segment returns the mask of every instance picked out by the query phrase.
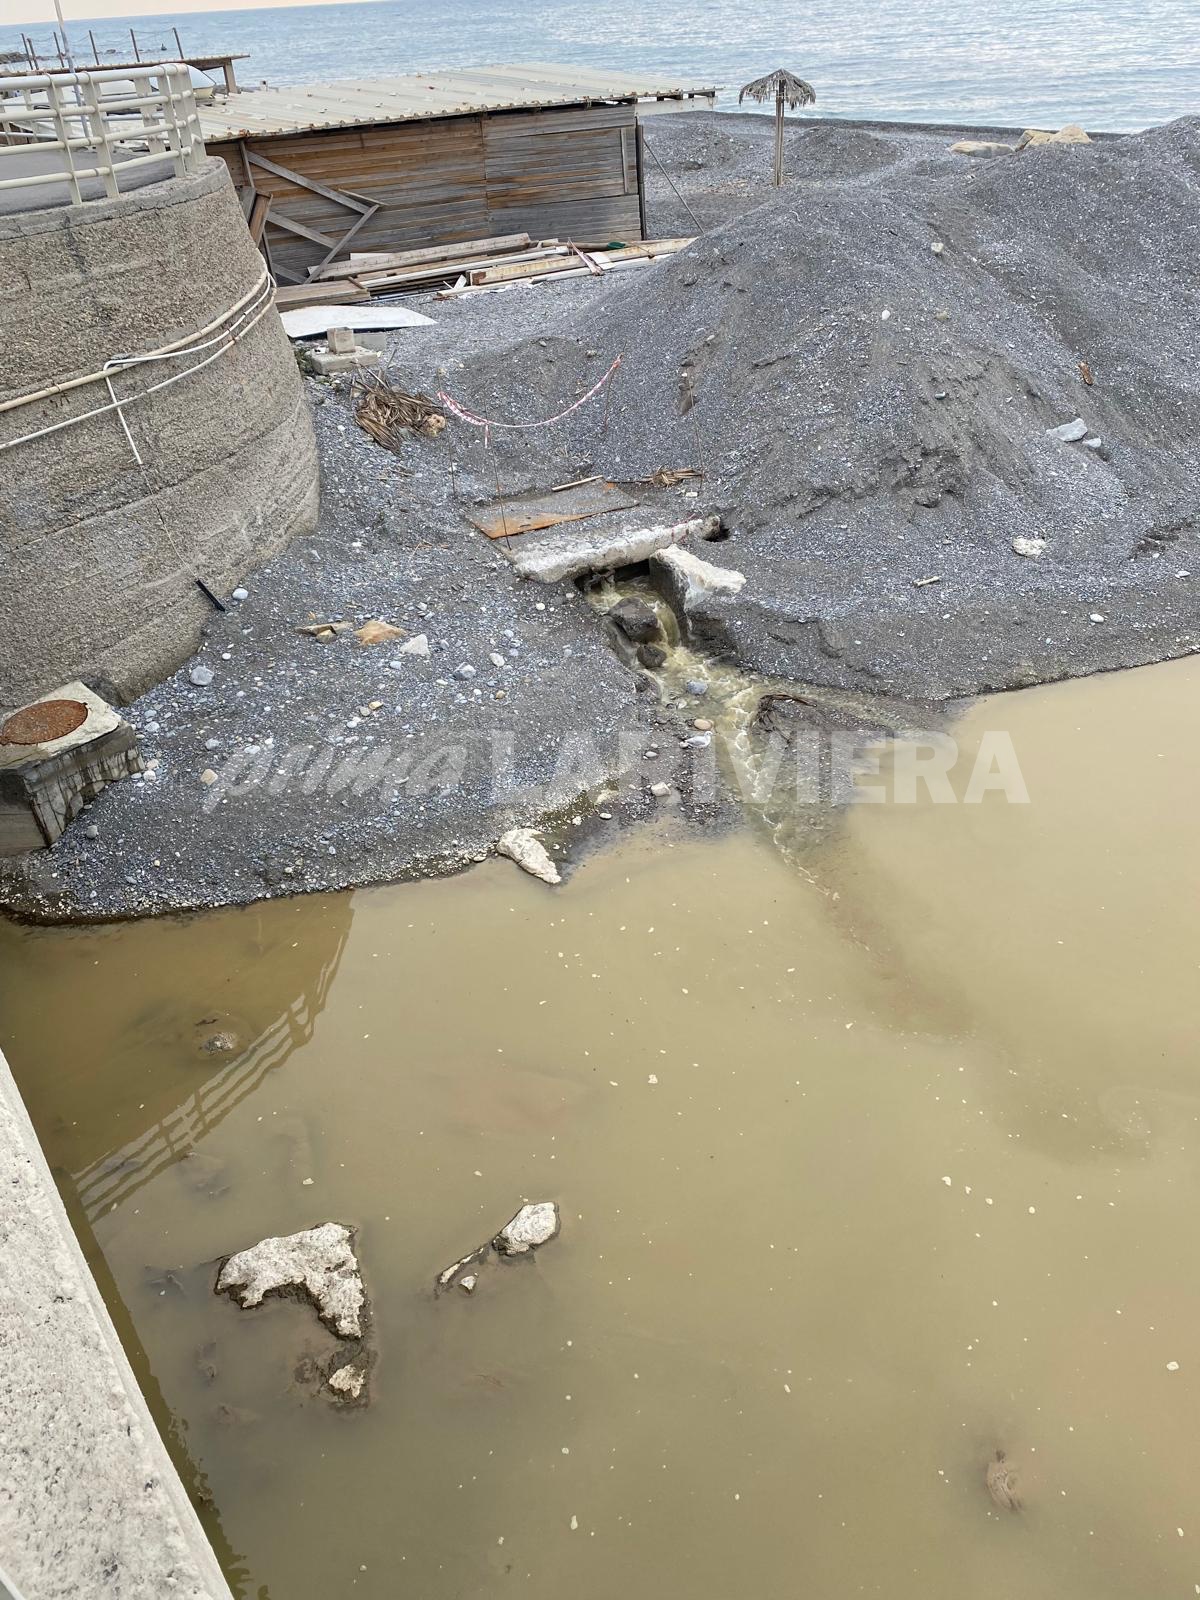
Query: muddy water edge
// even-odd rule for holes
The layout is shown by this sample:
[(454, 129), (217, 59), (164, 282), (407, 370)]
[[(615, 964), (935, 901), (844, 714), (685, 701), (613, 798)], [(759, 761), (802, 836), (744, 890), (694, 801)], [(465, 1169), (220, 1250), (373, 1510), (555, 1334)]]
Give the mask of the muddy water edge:
[[(279, 1600), (350, 1595), (660, 1597), (1022, 1596), (1026, 1600), (1106, 1600), (1199, 1593), (1200, 1093), (1195, 1026), (1200, 858), (1190, 803), (1200, 777), (1200, 665), (1190, 661), (983, 701), (956, 730), (965, 749), (993, 728), (1012, 734), (1031, 803), (857, 805), (800, 856), (761, 827), (706, 840), (668, 818), (588, 860), (553, 892), (497, 860), (454, 879), (94, 930), (0, 929), (0, 1037), (127, 1344), (242, 1595)], [(249, 1312), (212, 1293), (217, 1264), (231, 1250), (331, 1219), (352, 1224), (372, 1306), (369, 1404), (345, 1408), (320, 1385), (338, 1344), (306, 1305), (276, 1298)], [(503, 1224), (523, 1198), (558, 1200), (563, 1231), (531, 1261), (490, 1268), (473, 1294), (433, 1295), (434, 1274)], [(989, 1497), (984, 1469), (1000, 1448), (1018, 1473), (1019, 1514)]]

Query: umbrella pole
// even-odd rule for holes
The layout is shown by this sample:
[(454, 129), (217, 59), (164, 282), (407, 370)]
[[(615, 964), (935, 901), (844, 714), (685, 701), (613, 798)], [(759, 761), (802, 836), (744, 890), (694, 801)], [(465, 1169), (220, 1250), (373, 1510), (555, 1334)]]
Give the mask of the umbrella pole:
[(776, 100), (775, 147), (774, 176), (774, 186), (779, 187), (782, 181), (783, 149), (784, 103), (782, 87), (777, 89)]

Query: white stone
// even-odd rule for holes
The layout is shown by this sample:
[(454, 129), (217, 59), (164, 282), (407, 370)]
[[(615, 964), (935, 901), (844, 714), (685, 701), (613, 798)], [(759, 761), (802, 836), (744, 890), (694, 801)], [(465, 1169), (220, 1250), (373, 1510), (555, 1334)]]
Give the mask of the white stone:
[(1017, 554), (1028, 559), (1037, 559), (1043, 554), (1047, 542), (1044, 538), (1016, 536), (1011, 541), (1011, 548)]
[(365, 1381), (365, 1373), (357, 1366), (351, 1364), (342, 1367), (333, 1372), (327, 1380), (329, 1388), (339, 1395), (355, 1399), (360, 1397)]
[(989, 158), (1014, 153), (1015, 146), (997, 141), (960, 140), (950, 146), (951, 153), (957, 153), (979, 158)]
[(522, 869), (549, 884), (558, 884), (562, 879), (551, 857), (530, 828), (515, 828), (508, 831), (497, 841), (496, 848), (498, 854), (505, 856), (517, 863)]
[(202, 687), (210, 685), (213, 681), (214, 674), (211, 668), (201, 664), (192, 668), (189, 675), (191, 681), (194, 685)]
[(492, 1243), (501, 1254), (508, 1255), (524, 1254), (539, 1247), (555, 1237), (559, 1231), (560, 1223), (557, 1203), (548, 1201), (525, 1204), (493, 1239)]
[(244, 601), (249, 597), (248, 590), (243, 587), (237, 587), (232, 592), (232, 598), (240, 602)]
[(1071, 443), (1082, 441), (1088, 434), (1090, 430), (1082, 418), (1077, 417), (1072, 420), (1046, 430), (1047, 434), (1064, 442)]
[(398, 647), (398, 654), (416, 656), (427, 658), (430, 654), (430, 648), (427, 635), (422, 633), (413, 637)]
[(671, 792), (670, 784), (660, 781), (650, 785), (650, 793), (655, 797), (660, 799), (668, 797)]
[(710, 539), (720, 528), (719, 516), (695, 517), (676, 524), (637, 528), (603, 529), (583, 523), (556, 527), (540, 539), (536, 534), (505, 542), (514, 547), (505, 551), (518, 574), (547, 584), (593, 572), (602, 572), (643, 561), (656, 553), (690, 538)]
[(244, 1309), (259, 1305), (267, 1294), (299, 1290), (312, 1300), (320, 1316), (341, 1338), (361, 1338), (365, 1291), (352, 1245), (353, 1231), (340, 1223), (328, 1223), (288, 1236), (270, 1237), (230, 1257), (221, 1269), (216, 1286), (218, 1292), (230, 1292)]

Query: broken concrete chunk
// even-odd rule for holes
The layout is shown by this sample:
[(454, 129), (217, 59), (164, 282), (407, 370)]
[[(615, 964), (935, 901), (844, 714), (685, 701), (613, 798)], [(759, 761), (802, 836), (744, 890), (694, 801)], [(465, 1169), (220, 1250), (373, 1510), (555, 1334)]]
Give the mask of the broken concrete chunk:
[(328, 1387), (340, 1397), (355, 1400), (361, 1397), (366, 1379), (366, 1373), (358, 1366), (352, 1363), (336, 1369), (328, 1378)]
[(1072, 443), (1082, 441), (1089, 433), (1088, 425), (1081, 418), (1077, 417), (1072, 420), (1046, 430), (1047, 434), (1064, 442)]
[(203, 687), (210, 686), (214, 679), (214, 671), (205, 665), (201, 664), (193, 667), (190, 671), (189, 675), (191, 683), (196, 686)]
[(690, 538), (709, 539), (720, 530), (720, 517), (708, 516), (689, 519), (676, 524), (637, 528), (605, 529), (585, 524), (556, 528), (541, 536), (536, 534), (505, 542), (505, 552), (519, 575), (548, 584), (592, 572), (605, 572), (648, 559), (652, 554)]
[(560, 1223), (558, 1208), (556, 1202), (539, 1202), (525, 1204), (491, 1241), (501, 1255), (524, 1254), (539, 1247), (554, 1238), (559, 1231)]
[(651, 559), (651, 575), (664, 594), (679, 621), (682, 632), (687, 636), (690, 615), (706, 598), (727, 597), (738, 594), (746, 581), (743, 573), (714, 565), (685, 550), (668, 549), (656, 553)]
[(514, 861), (527, 872), (549, 884), (558, 884), (562, 879), (551, 857), (530, 828), (514, 828), (503, 834), (496, 844), (497, 853)]
[(1014, 553), (1026, 558), (1033, 559), (1039, 558), (1045, 550), (1047, 541), (1043, 538), (1016, 536), (1011, 541), (1011, 547)]
[(427, 635), (422, 633), (411, 638), (404, 644), (398, 647), (398, 655), (412, 655), (427, 658), (430, 654), (430, 648)]
[(353, 1229), (338, 1223), (328, 1223), (288, 1236), (267, 1238), (227, 1259), (220, 1271), (215, 1291), (229, 1293), (245, 1309), (259, 1305), (268, 1294), (307, 1296), (324, 1322), (342, 1338), (361, 1338), (365, 1291), (352, 1245)]

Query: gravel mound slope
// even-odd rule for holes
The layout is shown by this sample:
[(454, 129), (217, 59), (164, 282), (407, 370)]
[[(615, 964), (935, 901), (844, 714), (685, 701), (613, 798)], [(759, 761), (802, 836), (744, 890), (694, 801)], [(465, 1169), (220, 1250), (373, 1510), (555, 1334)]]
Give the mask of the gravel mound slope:
[[(1193, 566), (1200, 498), (1200, 382), (1196, 328), (1200, 280), (1200, 118), (1140, 135), (1087, 146), (1053, 146), (979, 163), (952, 156), (874, 166), (875, 135), (831, 142), (833, 177), (793, 184), (777, 199), (724, 224), (673, 259), (622, 277), (544, 335), (470, 363), (464, 386), (497, 415), (547, 414), (586, 388), (616, 353), (624, 353), (602, 450), (587, 407), (563, 425), (577, 454), (595, 449), (599, 469), (624, 478), (686, 463), (706, 469), (705, 502), (723, 513), (734, 536), (721, 557), (751, 579), (726, 612), (728, 647), (754, 668), (930, 698), (1177, 655), (1200, 639)], [(546, 436), (532, 432), (500, 446), (534, 478)], [(1096, 445), (1063, 441), (1048, 431), (1079, 417)], [(1040, 561), (1013, 553), (1013, 537), (1047, 541)]]

